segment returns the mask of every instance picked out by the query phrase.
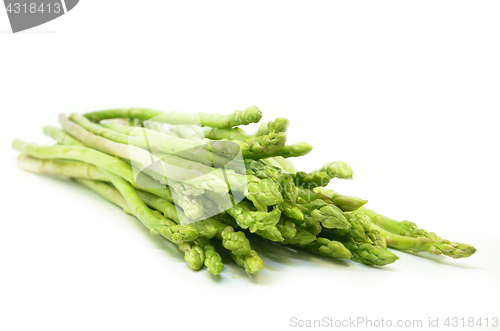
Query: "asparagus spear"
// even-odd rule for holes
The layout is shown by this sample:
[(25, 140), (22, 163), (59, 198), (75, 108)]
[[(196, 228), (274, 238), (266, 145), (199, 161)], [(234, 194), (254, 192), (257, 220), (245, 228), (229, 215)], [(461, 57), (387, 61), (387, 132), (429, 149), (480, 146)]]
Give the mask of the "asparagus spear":
[(244, 268), (246, 272), (250, 277), (259, 273), (264, 267), (264, 263), (256, 251), (252, 250), (250, 252), (244, 255), (239, 255), (237, 256), (231, 253), (229, 254), (233, 259), (240, 267)]
[(285, 238), (290, 239), (294, 238), (297, 233), (297, 229), (294, 223), (286, 218), (282, 217), (276, 225), (277, 230), (278, 229), (284, 239)]
[[(171, 193), (168, 188), (156, 182), (147, 176), (139, 176), (135, 178), (133, 172), (132, 167), (118, 158), (106, 154), (87, 147), (58, 145), (54, 146), (41, 146), (34, 144), (29, 144), (20, 140), (13, 141), (13, 147), (20, 152), (39, 159), (62, 159), (86, 162), (103, 169), (110, 171), (119, 176), (125, 179), (140, 190), (144, 190), (166, 199), (172, 199)], [(101, 176), (101, 174), (96, 174), (97, 170), (86, 172), (80, 169), (80, 174), (86, 178), (93, 179), (99, 179), (99, 177), (93, 178), (88, 176)], [(44, 169), (48, 172), (48, 167)], [(58, 172), (56, 175), (60, 175)]]
[(353, 260), (364, 264), (381, 266), (395, 262), (398, 258), (396, 255), (386, 249), (385, 239), (381, 238), (378, 232), (371, 228), (371, 222), (369, 217), (360, 211), (348, 212), (344, 214), (351, 227), (350, 229), (341, 229), (325, 230), (321, 233), (330, 239), (340, 241), (345, 247), (351, 251)]
[(399, 257), (387, 250), (382, 247), (371, 244), (367, 242), (357, 242), (353, 240), (344, 240), (346, 241), (341, 241), (344, 245), (352, 254), (352, 260), (368, 265), (383, 266), (395, 262)]
[(341, 229), (346, 230), (351, 228), (350, 224), (340, 209), (334, 205), (325, 203), (323, 200), (318, 199), (306, 205), (301, 205), (308, 209), (307, 211), (314, 220), (318, 220), (324, 228), (329, 229)]
[(227, 213), (231, 215), (235, 220), (240, 227), (244, 229), (249, 229), (250, 232), (255, 232), (258, 230), (265, 230), (270, 228), (276, 225), (279, 220), (281, 213), (278, 208), (274, 208), (272, 212), (252, 211), (252, 205), (247, 201), (243, 200), (231, 208), (227, 209)]
[(345, 196), (338, 193), (333, 190), (328, 189), (320, 187), (314, 189), (315, 193), (320, 193), (330, 198), (333, 204), (337, 206), (345, 212), (357, 210), (369, 201), (352, 196)]
[(267, 164), (262, 160), (252, 160), (244, 159), (244, 163), (246, 170), (246, 174), (255, 176), (261, 179), (270, 179), (276, 183), (280, 183), (283, 179), (283, 173), (281, 169)]
[(466, 244), (458, 243), (443, 239), (434, 233), (430, 233), (422, 229), (418, 229), (414, 223), (406, 222), (399, 222), (379, 214), (363, 207), (359, 210), (369, 216), (372, 221), (371, 227), (379, 231), (382, 236), (385, 237), (388, 246), (400, 250), (409, 250), (415, 252), (428, 252), (435, 255), (445, 255), (455, 259), (468, 257), (474, 254), (476, 250), (473, 246)]
[(270, 157), (276, 157), (280, 156), (284, 158), (295, 157), (303, 156), (307, 154), (312, 150), (312, 146), (308, 144), (303, 142), (298, 142), (300, 143), (295, 143), (291, 145), (285, 145), (272, 154), (268, 155), (267, 154), (263, 155), (250, 152), (249, 150), (244, 156), (245, 158), (254, 159), (260, 159)]
[(345, 163), (340, 161), (329, 163), (320, 168), (309, 173), (302, 172), (298, 172), (292, 175), (297, 186), (304, 186), (310, 189), (316, 187), (322, 187), (328, 185), (331, 179), (335, 178), (348, 179), (352, 179), (353, 172), (350, 166)]
[(18, 163), (21, 169), (35, 173), (56, 175), (66, 177), (87, 178), (102, 181), (108, 181), (108, 179), (98, 168), (93, 165), (85, 163), (65, 160), (56, 160), (48, 159), (42, 160), (28, 156), (28, 155), (21, 154), (18, 158)]
[(294, 245), (298, 245), (303, 246), (311, 243), (315, 241), (317, 238), (315, 235), (305, 229), (304, 229), (300, 227), (296, 227), (296, 234), (291, 238), (285, 238), (282, 243), (283, 244), (290, 245), (288, 244)]
[(221, 273), (224, 266), (221, 257), (217, 252), (214, 246), (209, 239), (203, 238), (198, 238), (196, 241), (198, 245), (200, 245), (203, 249), (204, 257), (204, 264), (210, 274), (217, 276)]
[(204, 130), (206, 137), (214, 140), (227, 139), (233, 141), (240, 141), (246, 143), (250, 147), (248, 151), (257, 155), (266, 155), (273, 154), (285, 145), (286, 139), (286, 134), (283, 132), (270, 132), (269, 134), (256, 136), (248, 135), (240, 128), (222, 129), (212, 128), (207, 130)]
[(267, 207), (277, 205), (283, 201), (283, 196), (282, 196), (278, 185), (269, 179), (255, 180), (252, 179), (248, 184), (247, 188), (245, 192), (245, 196), (252, 201), (257, 210), (264, 212), (267, 212)]
[(308, 244), (303, 246), (303, 247), (308, 249), (316, 255), (334, 257), (332, 258), (350, 259), (352, 256), (351, 252), (339, 241), (333, 241), (326, 238), (319, 237), (314, 241)]
[(334, 234), (351, 238), (356, 241), (361, 242), (368, 241), (366, 233), (369, 231), (371, 222), (369, 217), (363, 213), (358, 211), (353, 212), (347, 212), (344, 214), (346, 219), (350, 226), (349, 228), (343, 229), (336, 229), (332, 230)]
[(105, 119), (116, 118), (136, 118), (146, 120), (154, 119), (154, 121), (171, 124), (190, 124), (220, 128), (227, 128), (242, 125), (246, 125), (250, 123), (256, 123), (262, 118), (262, 113), (257, 107), (253, 106), (243, 111), (237, 111), (231, 114), (226, 115), (216, 114), (194, 113), (164, 112), (148, 109), (138, 108), (120, 109), (116, 109), (97, 111), (85, 114), (84, 116), (93, 121), (98, 122)]
[(282, 242), (284, 239), (283, 235), (280, 229), (278, 228), (279, 224), (277, 224), (264, 228), (266, 229), (260, 229), (255, 231), (255, 235), (256, 234), (265, 239), (275, 242)]
[(267, 135), (273, 132), (277, 133), (278, 132), (283, 132), (287, 131), (289, 124), (289, 120), (285, 118), (276, 118), (276, 119), (268, 122), (262, 123), (259, 128), (255, 136), (262, 136)]

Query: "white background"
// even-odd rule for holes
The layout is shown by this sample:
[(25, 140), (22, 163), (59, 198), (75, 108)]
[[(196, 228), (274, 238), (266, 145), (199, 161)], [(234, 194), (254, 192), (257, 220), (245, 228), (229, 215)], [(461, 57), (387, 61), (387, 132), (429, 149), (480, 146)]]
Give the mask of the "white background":
[[(290, 319), (346, 319), (360, 317), (385, 320), (438, 318), (441, 325), (447, 317), (500, 318), (499, 215), (499, 171), (498, 150), (500, 118), (500, 3), (496, 1), (198, 1), (84, 1), (63, 17), (20, 34), (11, 34), (6, 12), (0, 9), (0, 107), (2, 118), (1, 140), (0, 303), (0, 330), (190, 330), (195, 328), (227, 330), (290, 329)], [(192, 272), (174, 246), (149, 234), (138, 221), (84, 188), (67, 181), (22, 172), (16, 165), (17, 152), (10, 147), (15, 137), (48, 145), (51, 141), (42, 134), (44, 124), (57, 125), (57, 114), (118, 107), (138, 106), (181, 111), (229, 112), (253, 105), (260, 106), (266, 120), (285, 115), (291, 122), (289, 141), (305, 141), (315, 146), (311, 154), (295, 162), (304, 170), (312, 170), (327, 161), (344, 160), (356, 171), (354, 181), (334, 181), (331, 188), (371, 200), (367, 206), (395, 219), (407, 219), (450, 240), (473, 244), (479, 252), (466, 260), (415, 256), (398, 252), (401, 260), (384, 268), (371, 268), (348, 261), (332, 262), (263, 242), (254, 245), (267, 265), (258, 277), (250, 279), (230, 261), (218, 280), (204, 271)], [(486, 330), (484, 324), (467, 330)]]

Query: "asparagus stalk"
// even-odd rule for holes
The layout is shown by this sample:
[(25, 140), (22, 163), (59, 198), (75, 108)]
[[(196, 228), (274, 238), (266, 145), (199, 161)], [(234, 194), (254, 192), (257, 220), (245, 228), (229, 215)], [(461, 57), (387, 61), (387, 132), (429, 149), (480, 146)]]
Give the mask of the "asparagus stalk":
[(348, 212), (344, 214), (346, 219), (350, 226), (349, 228), (345, 229), (334, 229), (333, 232), (337, 235), (348, 237), (356, 241), (361, 242), (368, 241), (367, 234), (365, 234), (369, 231), (371, 222), (369, 217), (363, 213), (358, 211)]
[(368, 265), (383, 266), (395, 262), (399, 257), (393, 253), (387, 250), (382, 247), (371, 244), (367, 242), (358, 242), (351, 240), (344, 240), (346, 241), (341, 241), (344, 245), (352, 254), (352, 260)]
[(278, 224), (271, 226), (261, 230), (256, 230), (255, 233), (256, 234), (265, 239), (275, 242), (282, 242), (284, 239), (283, 235), (281, 231), (278, 227)]
[(239, 266), (245, 269), (246, 273), (251, 277), (252, 275), (256, 275), (263, 269), (264, 265), (263, 261), (256, 251), (252, 250), (250, 252), (244, 255), (240, 255), (236, 256), (230, 252), (230, 255), (237, 264)]
[(199, 245), (203, 248), (204, 258), (204, 264), (210, 274), (217, 276), (222, 272), (224, 266), (221, 257), (217, 252), (214, 246), (209, 239), (203, 238), (198, 238), (196, 241), (198, 245)]
[(295, 143), (291, 145), (286, 145), (282, 147), (272, 154), (268, 155), (267, 154), (263, 155), (250, 152), (250, 151), (243, 155), (245, 158), (254, 159), (260, 159), (270, 157), (276, 157), (280, 156), (284, 158), (295, 157), (303, 156), (307, 154), (312, 150), (312, 146), (308, 144), (303, 142), (298, 142), (300, 143)]
[(221, 129), (214, 128), (207, 130), (208, 128), (204, 131), (206, 137), (215, 140), (226, 139), (234, 141), (240, 141), (246, 143), (250, 147), (248, 151), (257, 155), (269, 155), (274, 153), (285, 145), (286, 139), (286, 134), (283, 132), (271, 132), (266, 135), (253, 136), (247, 135), (241, 128)]
[(329, 229), (338, 229), (347, 230), (351, 228), (350, 224), (340, 209), (334, 205), (325, 203), (323, 200), (318, 199), (307, 205), (308, 211), (312, 218), (320, 222), (324, 228)]
[(441, 238), (434, 233), (430, 233), (424, 230), (418, 229), (414, 223), (406, 222), (400, 222), (381, 215), (375, 212), (365, 208), (360, 209), (371, 218), (372, 222), (371, 227), (379, 231), (381, 235), (387, 240), (387, 246), (400, 250), (409, 250), (415, 252), (428, 252), (435, 255), (445, 255), (455, 259), (469, 257), (477, 251), (472, 245), (453, 242)]
[(332, 203), (337, 206), (345, 212), (353, 211), (358, 209), (368, 202), (368, 200), (364, 200), (353, 196), (345, 196), (338, 193), (333, 190), (328, 189), (320, 187), (314, 189), (315, 193), (320, 193), (327, 197), (331, 199)]
[[(13, 147), (17, 150), (32, 157), (39, 159), (62, 159), (86, 162), (94, 166), (110, 171), (119, 176), (125, 179), (132, 185), (141, 190), (145, 190), (163, 198), (171, 200), (172, 198), (170, 190), (166, 187), (156, 182), (149, 177), (140, 175), (135, 179), (132, 167), (118, 158), (109, 155), (86, 147), (61, 145), (51, 146), (43, 146), (27, 143), (17, 139), (13, 143)], [(99, 170), (95, 169), (88, 171), (80, 168), (77, 172), (84, 178), (91, 179), (100, 179), (104, 174), (98, 174)], [(42, 169), (47, 173), (52, 170), (48, 167)], [(81, 166), (81, 164), (73, 167), (81, 167), (85, 168), (88, 166)], [(36, 167), (30, 166), (33, 171)], [(59, 173), (53, 173), (56, 175), (62, 175)], [(67, 167), (64, 171), (68, 171)], [(30, 162), (35, 162), (31, 159)]]
[(261, 212), (267, 212), (267, 207), (277, 205), (283, 201), (283, 196), (282, 196), (278, 185), (269, 179), (264, 179), (260, 180), (253, 180), (249, 181), (245, 194), (246, 197), (253, 202), (254, 206)]
[(259, 128), (255, 136), (262, 136), (267, 135), (273, 132), (277, 133), (279, 132), (283, 132), (287, 131), (289, 124), (289, 120), (285, 118), (276, 118), (276, 119), (268, 122), (262, 123)]
[(303, 246), (311, 243), (314, 242), (317, 238), (315, 235), (305, 229), (304, 229), (300, 227), (296, 227), (296, 234), (291, 238), (285, 238), (282, 243), (282, 244), (291, 245), (298, 245)]
[(298, 172), (292, 175), (297, 186), (302, 186), (306, 187), (310, 189), (316, 187), (322, 187), (328, 185), (331, 179), (335, 178), (348, 179), (352, 179), (353, 172), (350, 166), (345, 163), (341, 161), (333, 162), (327, 164), (321, 168), (313, 171), (312, 173)]
[(308, 249), (316, 255), (333, 257), (334, 258), (349, 259), (352, 257), (352, 253), (339, 241), (333, 241), (326, 238), (319, 237), (314, 241), (308, 244), (303, 246), (303, 247)]
[(242, 229), (249, 229), (250, 232), (255, 232), (258, 230), (265, 230), (270, 228), (274, 226), (278, 223), (281, 213), (278, 208), (274, 208), (272, 212), (252, 211), (252, 207), (250, 203), (244, 200), (227, 210), (227, 213), (231, 215)]
[(34, 173), (44, 174), (48, 174), (66, 177), (87, 178), (102, 181), (109, 181), (107, 177), (98, 168), (93, 165), (85, 163), (72, 161), (47, 159), (43, 160), (31, 157), (27, 155), (21, 154), (18, 158), (18, 163), (21, 169)]
[(84, 116), (93, 121), (98, 122), (105, 119), (118, 118), (136, 118), (144, 120), (149, 120), (154, 118), (154, 121), (171, 124), (190, 124), (220, 128), (228, 128), (240, 125), (246, 125), (252, 123), (256, 123), (262, 118), (262, 113), (257, 107), (253, 106), (243, 111), (237, 111), (231, 114), (226, 115), (216, 114), (196, 113), (162, 112), (154, 110), (141, 108), (116, 109), (97, 111), (85, 114)]
[(353, 255), (352, 260), (368, 265), (376, 265), (381, 266), (395, 262), (399, 258), (394, 254), (387, 250), (385, 241), (378, 232), (371, 228), (370, 217), (359, 211), (345, 213), (345, 217), (351, 226), (351, 229), (343, 229), (325, 230), (321, 233), (330, 239), (340, 241)]
[(283, 238), (291, 239), (294, 238), (297, 233), (297, 229), (294, 223), (286, 218), (282, 217), (278, 223), (276, 224), (276, 228), (278, 229), (281, 234)]

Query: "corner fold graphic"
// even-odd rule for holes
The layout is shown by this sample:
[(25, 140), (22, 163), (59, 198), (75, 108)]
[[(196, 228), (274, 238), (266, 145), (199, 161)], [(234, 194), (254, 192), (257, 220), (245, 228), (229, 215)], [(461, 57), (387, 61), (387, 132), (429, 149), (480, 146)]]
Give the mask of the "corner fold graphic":
[(71, 9), (72, 9), (78, 4), (79, 0), (62, 0), (65, 2), (66, 6), (66, 9), (68, 13)]
[(55, 19), (65, 14), (64, 5), (66, 5), (66, 10), (68, 11), (74, 8), (78, 4), (79, 0), (4, 0), (4, 3), (11, 27), (13, 33), (19, 32), (25, 30), (38, 26)]

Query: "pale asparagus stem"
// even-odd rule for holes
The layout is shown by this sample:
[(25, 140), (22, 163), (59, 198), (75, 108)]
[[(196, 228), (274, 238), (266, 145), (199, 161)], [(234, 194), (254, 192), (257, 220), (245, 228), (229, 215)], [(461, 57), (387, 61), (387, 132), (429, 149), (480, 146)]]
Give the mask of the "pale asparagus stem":
[(61, 123), (66, 131), (81, 142), (88, 146), (109, 154), (122, 158), (130, 160), (138, 164), (143, 168), (147, 168), (152, 171), (164, 177), (177, 182), (184, 182), (187, 184), (204, 189), (220, 192), (227, 192), (227, 184), (222, 180), (210, 174), (200, 174), (196, 171), (186, 169), (168, 164), (162, 161), (147, 151), (138, 147), (114, 142), (108, 139), (92, 134), (77, 124), (71, 121), (65, 116), (61, 114), (59, 118)]
[(248, 108), (244, 111), (237, 111), (231, 114), (225, 115), (217, 114), (195, 113), (164, 112), (148, 109), (137, 108), (121, 109), (117, 109), (98, 111), (85, 114), (87, 118), (93, 121), (98, 122), (105, 119), (118, 118), (137, 118), (147, 120), (154, 118), (155, 121), (176, 125), (181, 124), (189, 124), (213, 127), (218, 128), (226, 128), (253, 123), (257, 123), (262, 118), (262, 113), (257, 107), (253, 106)]
[[(136, 188), (150, 192), (162, 197), (172, 200), (171, 192), (168, 186), (164, 185), (160, 185), (145, 174), (147, 173), (157, 180), (161, 184), (166, 184), (166, 181), (161, 181), (162, 178), (158, 175), (144, 168), (144, 173), (139, 173), (135, 179), (131, 184)], [(85, 163), (80, 164), (78, 161), (74, 161), (72, 169), (61, 163), (57, 163), (61, 160), (52, 160), (56, 166), (51, 168), (59, 173), (50, 173), (54, 175), (60, 175), (61, 170), (70, 171), (73, 175), (69, 177), (81, 177), (84, 171), (88, 171), (86, 178), (84, 175), (82, 178), (94, 179), (101, 180), (97, 177), (95, 178), (90, 174), (94, 173), (103, 177), (108, 181), (106, 176), (95, 166)], [(74, 146), (87, 147), (63, 131), (49, 126), (44, 128), (44, 133), (52, 137), (62, 144)], [(37, 158), (37, 162), (31, 159), (31, 163), (41, 163)], [(117, 164), (117, 168), (123, 168), (123, 164)], [(130, 165), (132, 163), (128, 160), (122, 160)]]
[(22, 154), (18, 158), (18, 163), (21, 169), (34, 173), (43, 174), (48, 174), (66, 177), (85, 178), (103, 181), (109, 181), (107, 177), (99, 169), (93, 165), (76, 161), (58, 160), (47, 159), (43, 160)]
[[(160, 185), (148, 176), (144, 176), (139, 175), (136, 180), (133, 173), (132, 167), (120, 159), (87, 147), (59, 145), (53, 146), (41, 146), (34, 144), (29, 144), (16, 139), (13, 143), (13, 147), (20, 152), (38, 159), (63, 159), (83, 162), (92, 164), (94, 166), (110, 171), (126, 180), (137, 188), (141, 190), (147, 191), (166, 199), (172, 199), (171, 193), (168, 187)], [(77, 174), (88, 176), (98, 172), (98, 169), (87, 173), (86, 170), (78, 170)], [(61, 175), (58, 171), (55, 175)], [(32, 165), (30, 169), (35, 169)], [(96, 179), (94, 178), (84, 177), (90, 179)], [(44, 170), (48, 171), (49, 167)], [(57, 160), (53, 160), (55, 163)], [(60, 166), (63, 164), (57, 164)]]

